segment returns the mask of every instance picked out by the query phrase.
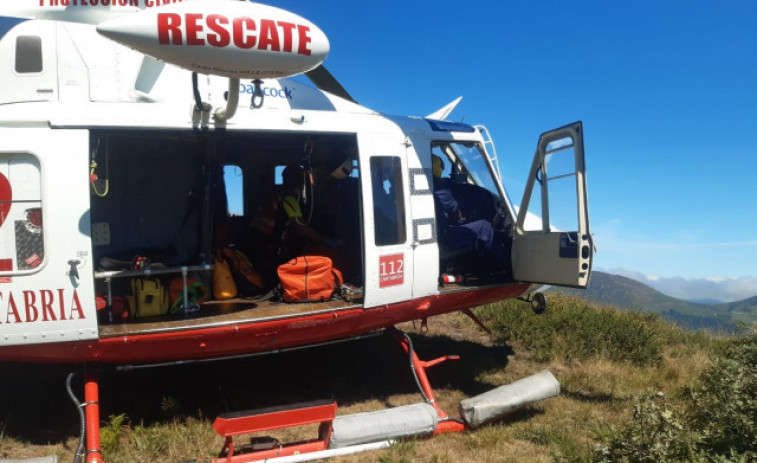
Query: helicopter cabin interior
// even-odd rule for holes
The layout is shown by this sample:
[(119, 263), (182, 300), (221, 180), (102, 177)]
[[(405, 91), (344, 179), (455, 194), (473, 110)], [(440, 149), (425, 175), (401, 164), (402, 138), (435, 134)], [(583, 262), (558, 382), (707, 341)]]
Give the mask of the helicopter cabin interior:
[[(412, 189), (401, 157), (367, 155), (358, 152), (358, 137), (355, 133), (229, 132), (216, 134), (158, 131), (91, 130), (91, 234), (95, 271), (95, 290), (98, 297), (101, 337), (176, 325), (196, 326), (224, 320), (256, 319), (364, 304), (362, 291), (366, 283), (366, 256), (371, 249), (391, 249), (399, 245), (413, 246), (419, 223), (430, 225), (432, 238), (437, 238), (433, 220), (413, 221), (410, 213)], [(278, 266), (300, 255), (325, 255), (341, 273), (343, 285), (329, 299), (298, 304), (282, 303)], [(480, 277), (477, 258), (469, 250), (447, 249), (440, 235), (438, 251), (430, 254), (439, 261), (439, 274), (433, 277), (435, 291), (453, 291), (456, 285), (441, 285), (440, 274), (452, 272)], [(443, 174), (472, 189), (473, 178), (455, 155), (453, 146), (445, 142), (428, 143), (426, 154), (444, 159)], [(494, 194), (481, 187), (472, 215), (492, 221), (498, 209)], [(225, 294), (214, 277), (220, 262), (227, 262), (236, 283), (236, 292)], [(509, 279), (509, 261), (496, 269), (487, 266), (487, 274)], [(239, 255), (250, 265), (254, 277), (234, 266)], [(497, 245), (507, 249), (507, 236), (503, 228), (497, 231)], [(297, 197), (299, 212), (293, 215), (285, 196)], [(290, 228), (293, 222), (310, 231), (297, 238)], [(418, 272), (431, 268), (416, 257)], [(491, 283), (473, 278), (463, 284), (472, 285)], [(443, 212), (426, 210), (431, 201), (423, 205), (426, 216)], [(425, 169), (427, 187), (432, 185), (431, 172)], [(142, 310), (146, 297), (153, 308)], [(158, 288), (143, 289), (157, 282)]]

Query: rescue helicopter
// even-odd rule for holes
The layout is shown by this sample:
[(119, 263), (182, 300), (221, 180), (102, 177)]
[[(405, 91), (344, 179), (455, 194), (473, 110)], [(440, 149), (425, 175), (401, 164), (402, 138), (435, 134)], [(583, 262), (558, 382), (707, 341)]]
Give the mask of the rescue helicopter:
[[(543, 285), (587, 287), (594, 251), (589, 226), (582, 123), (578, 122), (541, 134), (519, 208), (507, 196), (492, 136), (484, 126), (446, 120), (460, 99), (425, 117), (394, 117), (360, 105), (323, 66), (331, 47), (325, 33), (309, 20), (273, 6), (234, 0), (2, 0), (0, 14), (0, 361), (101, 365), (153, 365), (232, 358), (328, 343), (384, 330), (403, 323), (459, 310), (474, 318), (473, 307), (508, 298), (526, 298), (538, 312), (545, 300), (535, 289)], [(327, 402), (218, 418), (215, 429), (227, 439), (219, 461), (241, 461), (325, 451), (334, 447), (364, 446), (370, 438), (339, 435), (334, 426), (335, 403)], [(232, 437), (279, 423), (322, 423), (318, 441), (248, 454), (235, 453)], [(452, 419), (436, 405), (424, 369), (436, 363), (419, 360), (408, 337), (391, 330), (411, 358), (426, 404), (416, 414), (426, 434), (463, 430), (472, 423)], [(97, 373), (94, 367), (85, 373), (86, 462), (101, 461)], [(550, 206), (569, 209), (576, 222), (568, 232), (550, 224)], [(450, 215), (438, 193), (445, 190), (458, 208)], [(407, 429), (381, 436), (403, 437)], [(325, 294), (314, 288), (326, 280)], [(552, 193), (568, 191), (567, 201)]]

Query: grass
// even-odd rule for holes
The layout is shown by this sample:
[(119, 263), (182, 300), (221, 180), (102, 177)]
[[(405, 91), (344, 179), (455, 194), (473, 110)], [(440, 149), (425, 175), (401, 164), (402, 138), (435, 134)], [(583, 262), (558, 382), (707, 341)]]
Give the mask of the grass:
[[(714, 411), (712, 393), (726, 393), (714, 380), (724, 359), (739, 358), (731, 348), (744, 342), (684, 331), (653, 316), (636, 314), (589, 304), (572, 297), (555, 295), (546, 314), (536, 317), (525, 304), (510, 300), (475, 310), (496, 333), (491, 338), (459, 312), (429, 319), (429, 334), (412, 334), (417, 353), (426, 361), (447, 354), (460, 354), (461, 360), (445, 362), (427, 372), (441, 407), (455, 417), (458, 401), (549, 368), (561, 383), (562, 395), (515, 412), (498, 423), (463, 433), (399, 442), (392, 448), (332, 459), (338, 463), (374, 461), (382, 463), (561, 462), (622, 461), (622, 455), (652, 455), (669, 462), (652, 450), (701, 453), (701, 442), (718, 440), (714, 433), (684, 440), (680, 431), (701, 432), (687, 426), (688, 421), (714, 419), (749, 426), (749, 416)], [(126, 373), (101, 374), (102, 445), (109, 463), (203, 460), (216, 455), (224, 441), (211, 430), (212, 418), (222, 412), (335, 396), (341, 415), (421, 402), (400, 348), (391, 340), (381, 337), (349, 343), (240, 361)], [(3, 366), (4, 378), (14, 378), (0, 385), (0, 458), (21, 458), (57, 454), (61, 461), (71, 461), (78, 428), (75, 412), (63, 394), (63, 371), (57, 367)], [(284, 442), (316, 436), (313, 428), (298, 429), (273, 433)], [(708, 417), (690, 415), (691, 403), (706, 404), (715, 415)], [(737, 368), (724, 377), (750, 388), (749, 377)], [(667, 434), (684, 442), (682, 451), (659, 438)], [(748, 402), (733, 405), (733, 413), (750, 406)], [(629, 442), (646, 442), (647, 447), (632, 447)], [(413, 333), (412, 323), (399, 327)], [(720, 400), (738, 402), (739, 396)]]

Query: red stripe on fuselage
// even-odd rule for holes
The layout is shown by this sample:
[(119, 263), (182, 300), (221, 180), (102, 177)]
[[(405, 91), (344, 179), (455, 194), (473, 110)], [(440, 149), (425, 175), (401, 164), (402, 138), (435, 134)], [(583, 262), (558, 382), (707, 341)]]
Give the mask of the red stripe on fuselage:
[(335, 340), (391, 326), (398, 323), (429, 317), (519, 296), (528, 289), (527, 283), (451, 292), (370, 309), (357, 308), (277, 320), (241, 322), (233, 325), (148, 334), (126, 335), (92, 341), (14, 346), (0, 348), (0, 360), (28, 362), (77, 363), (84, 362), (100, 362), (114, 364), (147, 363), (200, 359), (265, 352)]

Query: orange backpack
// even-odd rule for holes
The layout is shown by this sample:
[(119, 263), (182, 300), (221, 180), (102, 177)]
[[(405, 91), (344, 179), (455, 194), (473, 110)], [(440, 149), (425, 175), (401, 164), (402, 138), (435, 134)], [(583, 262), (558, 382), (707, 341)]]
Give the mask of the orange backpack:
[(228, 263), (230, 272), (239, 291), (244, 296), (251, 296), (258, 295), (264, 292), (265, 284), (261, 275), (253, 266), (248, 257), (234, 246), (224, 246), (221, 250), (224, 260)]
[(339, 289), (343, 283), (341, 272), (333, 267), (331, 259), (326, 256), (299, 256), (279, 266), (277, 272), (282, 286), (284, 302), (306, 302), (325, 301), (330, 299), (335, 290)]

